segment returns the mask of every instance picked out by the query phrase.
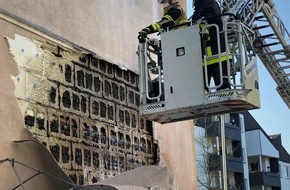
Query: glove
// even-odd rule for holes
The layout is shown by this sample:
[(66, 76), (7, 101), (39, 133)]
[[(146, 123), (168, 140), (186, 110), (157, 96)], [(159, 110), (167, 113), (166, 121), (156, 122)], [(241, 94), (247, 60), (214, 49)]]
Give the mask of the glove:
[(138, 37), (141, 38), (146, 38), (148, 34), (150, 31), (150, 29), (149, 28), (145, 28), (143, 29), (139, 32), (137, 33), (139, 34)]

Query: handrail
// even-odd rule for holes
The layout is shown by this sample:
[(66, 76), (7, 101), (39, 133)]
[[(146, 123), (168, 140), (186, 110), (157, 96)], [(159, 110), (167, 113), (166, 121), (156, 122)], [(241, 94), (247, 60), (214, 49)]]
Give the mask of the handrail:
[(206, 86), (209, 90), (212, 89), (216, 89), (222, 86), (223, 84), (222, 64), (221, 57), (220, 37), (219, 32), (219, 27), (215, 24), (208, 24), (210, 25), (205, 25), (201, 32), (202, 34), (207, 32), (204, 31), (207, 30), (212, 27), (215, 27), (216, 34), (217, 38), (217, 42), (218, 52), (217, 51), (219, 62), (219, 68), (220, 84), (217, 85), (213, 87), (210, 87), (209, 81), (206, 79), (208, 79), (207, 64), (207, 57), (208, 56), (204, 55), (203, 59), (205, 71), (205, 81)]

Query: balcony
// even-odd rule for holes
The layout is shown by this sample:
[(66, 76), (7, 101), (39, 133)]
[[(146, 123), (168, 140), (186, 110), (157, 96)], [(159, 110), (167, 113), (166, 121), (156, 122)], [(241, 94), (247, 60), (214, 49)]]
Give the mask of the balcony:
[[(228, 172), (232, 172), (243, 173), (243, 159), (240, 157), (235, 157), (231, 155), (227, 155), (226, 161), (227, 167), (226, 165), (227, 169)], [(216, 155), (213, 154), (209, 155), (209, 167), (210, 171), (213, 171), (222, 170), (222, 155)]]
[[(241, 139), (241, 131), (239, 127), (237, 126), (225, 123), (225, 136), (228, 140), (229, 139), (240, 141)], [(207, 126), (206, 125), (207, 135), (210, 137), (218, 136), (220, 137), (221, 135), (221, 131), (220, 122), (212, 122), (212, 124)]]
[(265, 172), (252, 172), (249, 174), (250, 182), (250, 186), (263, 186), (261, 185), (268, 186), (277, 187), (281, 187), (280, 176), (280, 174), (279, 173)]

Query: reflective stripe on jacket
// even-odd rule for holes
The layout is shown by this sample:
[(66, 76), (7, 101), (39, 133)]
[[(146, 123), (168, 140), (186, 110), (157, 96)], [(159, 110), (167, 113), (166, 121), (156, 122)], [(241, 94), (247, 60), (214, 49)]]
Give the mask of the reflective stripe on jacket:
[(147, 27), (151, 33), (157, 31), (162, 28), (164, 29), (168, 27), (173, 26), (187, 22), (187, 17), (185, 12), (182, 7), (178, 4), (174, 4), (164, 8), (164, 14), (161, 20), (152, 24), (151, 25)]
[[(217, 53), (218, 53), (217, 39), (216, 32), (211, 31), (207, 30), (206, 33), (206, 35), (203, 35), (201, 40), (203, 40), (202, 45), (202, 54), (203, 56), (206, 55), (206, 64), (209, 65), (219, 63), (219, 57)], [(223, 39), (225, 39), (221, 37), (223, 35), (220, 35), (220, 50), (221, 56), (220, 55), (221, 62), (226, 61), (227, 59), (226, 53), (225, 50), (225, 45)], [(202, 23), (199, 25), (201, 30), (204, 29), (205, 25), (206, 24)], [(230, 57), (229, 55), (229, 59), (232, 59), (231, 55)], [(214, 41), (215, 43), (212, 42)], [(212, 53), (214, 52), (215, 54)], [(205, 38), (207, 39), (204, 39)]]

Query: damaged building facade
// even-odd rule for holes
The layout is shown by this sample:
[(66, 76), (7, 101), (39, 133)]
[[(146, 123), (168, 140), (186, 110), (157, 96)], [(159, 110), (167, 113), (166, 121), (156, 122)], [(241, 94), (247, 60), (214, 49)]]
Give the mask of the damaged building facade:
[(18, 66), (20, 74), (13, 78), (17, 100), (25, 121), (25, 128), (32, 133), (35, 138), (47, 147), (61, 167), (74, 182), (80, 184), (95, 182), (108, 178), (135, 167), (153, 164), (153, 151), (152, 123), (139, 119), (137, 111), (139, 100), (139, 95), (137, 89), (137, 75), (132, 72), (123, 70), (105, 61), (97, 59), (89, 55), (71, 54), (57, 47), (53, 49), (46, 49), (45, 45), (38, 42), (33, 42), (21, 36), (15, 36), (15, 40), (7, 39), (11, 54)]
[(138, 81), (138, 67), (136, 51), (138, 44), (136, 36), (139, 29), (158, 19), (162, 11), (156, 2), (147, 2), (131, 0), (125, 1), (106, 0), (90, 2), (46, 1), (35, 0), (12, 2), (0, 1), (1, 19), (1, 51), (0, 55), (1, 65), (1, 110), (0, 139), (2, 147), (0, 151), (0, 168), (6, 173), (0, 172), (0, 189), (12, 189), (16, 187), (24, 187), (28, 189), (67, 189), (71, 187), (61, 181), (81, 185), (95, 183), (112, 177), (129, 170), (139, 167), (159, 164), (168, 167), (172, 174), (171, 184), (173, 189), (196, 189), (193, 129), (193, 121), (162, 125), (143, 120), (138, 113), (139, 100)]

